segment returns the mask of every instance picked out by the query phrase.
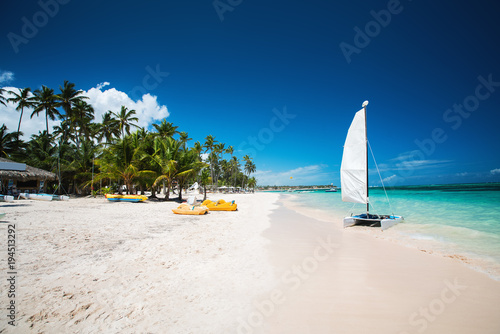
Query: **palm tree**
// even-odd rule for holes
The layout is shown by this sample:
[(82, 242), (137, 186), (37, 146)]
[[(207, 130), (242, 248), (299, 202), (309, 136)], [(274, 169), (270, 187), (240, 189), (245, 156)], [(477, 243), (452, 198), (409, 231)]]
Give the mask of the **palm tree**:
[(56, 99), (59, 101), (59, 105), (61, 106), (65, 113), (65, 118), (71, 118), (72, 110), (75, 105), (83, 101), (83, 99), (89, 99), (85, 96), (82, 96), (83, 92), (80, 90), (74, 90), (75, 84), (71, 83), (67, 80), (65, 80), (63, 86), (59, 86), (61, 93), (56, 95)]
[(213, 153), (216, 153), (212, 155), (212, 161), (214, 165), (214, 175), (215, 179), (214, 182), (216, 186), (218, 186), (218, 182), (221, 171), (221, 167), (219, 163), (219, 162), (222, 158), (222, 155), (225, 151), (225, 143), (215, 143), (213, 147)]
[(54, 144), (52, 136), (48, 135), (46, 131), (42, 131), (37, 135), (32, 135), (30, 140), (26, 148), (26, 156), (27, 158), (26, 163), (32, 166), (50, 171), (54, 170), (57, 162), (57, 148)]
[(131, 123), (132, 121), (137, 122), (138, 118), (132, 116), (136, 114), (136, 110), (128, 110), (128, 108), (124, 106), (121, 106), (121, 110), (118, 114), (111, 111), (111, 112), (117, 119), (119, 123), (119, 127), (122, 134), (122, 140), (124, 137), (124, 132), (125, 132), (130, 135), (130, 127), (133, 126), (138, 128), (139, 126), (133, 123)]
[(104, 137), (106, 146), (112, 141), (114, 137), (118, 137), (120, 134), (120, 125), (118, 120), (113, 117), (113, 112), (109, 111), (102, 115), (102, 121), (100, 126), (99, 139), (100, 142)]
[(48, 123), (48, 119), (55, 120), (56, 118), (61, 116), (58, 110), (56, 108), (60, 105), (57, 101), (56, 95), (54, 95), (54, 90), (49, 88), (43, 85), (41, 90), (38, 89), (34, 91), (35, 96), (34, 99), (35, 103), (35, 107), (33, 112), (31, 115), (31, 119), (36, 113), (37, 117), (41, 111), (45, 111), (46, 127), (47, 135), (50, 135), (49, 130)]
[(86, 126), (86, 127), (88, 133), (84, 135), (89, 136), (85, 139), (89, 139), (93, 140), (97, 139), (100, 135), (101, 127), (101, 125), (102, 124), (89, 121), (89, 122)]
[(8, 128), (4, 123), (0, 128), (0, 157), (7, 157), (14, 153), (18, 150), (19, 144), (20, 143), (18, 139), (19, 135), (18, 132), (14, 132), (10, 133), (7, 132)]
[(191, 176), (195, 175), (198, 170), (202, 168), (204, 164), (198, 159), (198, 155), (195, 150), (191, 149), (181, 149), (177, 155), (177, 168), (175, 178), (177, 180), (179, 193), (179, 201), (182, 201), (182, 189), (186, 187), (189, 180)]
[[(256, 168), (255, 164), (253, 164), (252, 160), (249, 155), (245, 155), (243, 158), (244, 162), (245, 160), (245, 165), (244, 170), (247, 174), (247, 179), (248, 179), (250, 174), (254, 172), (255, 172)], [(243, 177), (242, 184), (242, 188), (244, 188), (245, 178), (246, 177)]]
[(205, 146), (205, 152), (209, 152), (209, 156), (208, 156), (210, 167), (210, 173), (212, 181), (213, 183), (214, 181), (214, 167), (212, 159), (212, 155), (215, 143), (217, 143), (214, 136), (210, 135), (208, 135), (205, 139), (204, 148)]
[(4, 95), (6, 91), (4, 89), (0, 88), (0, 104), (4, 105), (5, 107), (6, 105), (7, 100)]
[[(230, 145), (225, 151), (226, 154), (230, 154), (231, 156), (229, 163), (231, 173), (230, 171), (231, 176), (232, 175), (234, 170), (233, 169), (233, 164), (232, 160), (234, 151), (234, 147)], [(230, 180), (230, 176), (229, 175), (228, 180)]]
[(249, 179), (251, 173), (255, 172), (256, 171), (256, 167), (254, 163), (250, 160), (252, 159), (247, 159), (245, 165), (245, 171), (247, 174), (247, 179)]
[(205, 142), (204, 146), (206, 150), (206, 152), (208, 151), (212, 151), (215, 143), (217, 143), (214, 136), (210, 135), (209, 135), (205, 138)]
[(204, 196), (203, 201), (207, 200), (206, 199), (206, 186), (212, 182), (210, 175), (210, 172), (208, 168), (203, 168), (201, 172), (200, 179), (200, 185), (203, 186), (204, 190)]
[(235, 186), (236, 186), (236, 179), (237, 173), (239, 170), (240, 165), (237, 157), (236, 156), (232, 156), (230, 163), (232, 170), (231, 172), (233, 177), (233, 181), (232, 185)]
[[(68, 168), (71, 169), (71, 172), (74, 184), (73, 189), (75, 193), (80, 193), (85, 189), (80, 189), (81, 187), (86, 188), (88, 187), (92, 180), (92, 163), (94, 158), (98, 152), (98, 148), (92, 140), (84, 139), (83, 140), (80, 147), (73, 152), (73, 160), (69, 163)], [(88, 194), (88, 188), (87, 191)]]
[(256, 187), (257, 183), (257, 181), (255, 177), (251, 177), (248, 181), (248, 187), (254, 189)]
[(219, 161), (219, 168), (222, 175), (221, 175), (219, 180), (218, 181), (218, 185), (222, 186), (224, 185), (225, 186), (230, 185), (230, 179), (231, 165), (229, 161), (225, 159), (223, 159)]
[(179, 139), (183, 145), (184, 148), (186, 144), (186, 143), (191, 140), (193, 139), (191, 138), (189, 138), (188, 133), (184, 131), (183, 131), (179, 133), (180, 137)]
[(200, 142), (198, 141), (197, 140), (194, 144), (194, 149), (198, 154), (199, 155), (200, 155), (203, 149), (203, 148)]
[(155, 173), (150, 170), (141, 170), (137, 167), (140, 161), (139, 150), (133, 146), (131, 139), (128, 137), (127, 137), (110, 146), (109, 149), (105, 150), (102, 158), (96, 160), (96, 164), (101, 167), (101, 172), (94, 178), (94, 182), (107, 178), (114, 179), (122, 179), (127, 189), (127, 194), (132, 190), (133, 182), (142, 177), (152, 177)]
[(8, 99), (7, 100), (8, 102), (12, 102), (16, 104), (17, 104), (16, 110), (21, 112), (20, 113), (20, 117), (17, 131), (19, 135), (21, 123), (23, 115), (24, 108), (31, 108), (35, 106), (34, 100), (33, 97), (29, 96), (31, 92), (31, 88), (28, 87), (23, 89), (19, 89), (19, 93), (17, 93), (13, 91), (9, 91), (10, 94), (15, 96)]
[(73, 133), (71, 133), (70, 124), (69, 120), (65, 119), (59, 123), (59, 125), (54, 126), (53, 129), (53, 133), (54, 137), (61, 139), (65, 143), (67, 139), (70, 140), (77, 141)]
[(89, 104), (82, 100), (74, 101), (74, 105), (71, 110), (71, 114), (69, 118), (70, 122), (75, 130), (76, 134), (76, 140), (77, 150), (79, 149), (80, 143), (80, 138), (83, 134), (85, 139), (89, 139), (90, 135), (90, 126), (91, 122), (94, 118), (94, 111), (93, 107)]
[(160, 124), (153, 124), (153, 126), (156, 130), (159, 136), (162, 137), (172, 137), (176, 134), (180, 132), (177, 131), (178, 126), (174, 126), (172, 122), (167, 122), (166, 119), (163, 119)]
[(230, 154), (232, 159), (233, 156), (234, 150), (234, 147), (233, 146), (229, 146), (226, 150), (225, 153)]
[(150, 154), (145, 153), (142, 160), (146, 160), (151, 165), (153, 170), (157, 171), (158, 175), (153, 184), (153, 187), (157, 187), (161, 182), (165, 184), (166, 188), (165, 195), (165, 199), (168, 200), (170, 195), (170, 190), (175, 177), (178, 171), (177, 164), (177, 154), (180, 149), (181, 143), (170, 137), (162, 138), (156, 137), (154, 141), (154, 152)]

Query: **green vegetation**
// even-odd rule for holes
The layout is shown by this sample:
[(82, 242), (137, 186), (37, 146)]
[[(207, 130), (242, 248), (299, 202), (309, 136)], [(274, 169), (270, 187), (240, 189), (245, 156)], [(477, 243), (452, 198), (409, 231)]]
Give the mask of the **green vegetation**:
[[(102, 194), (112, 191), (121, 191), (124, 185), (126, 193), (135, 193), (150, 190), (153, 197), (162, 190), (168, 200), (173, 189), (182, 200), (182, 190), (197, 181), (203, 189), (215, 189), (222, 186), (230, 187), (255, 188), (257, 181), (250, 175), (257, 170), (250, 156), (244, 156), (241, 162), (234, 154), (234, 148), (216, 140), (215, 136), (207, 135), (204, 143), (194, 142), (190, 147), (188, 134), (164, 119), (158, 124), (153, 124), (153, 132), (137, 126), (136, 111), (123, 106), (117, 111), (110, 110), (102, 116), (101, 122), (94, 121), (94, 108), (87, 101), (81, 90), (75, 90), (75, 84), (65, 81), (58, 94), (52, 89), (45, 86), (31, 93), (31, 88), (19, 89), (18, 93), (0, 89), (0, 105), (13, 104), (20, 113), (18, 130), (10, 133), (4, 123), (0, 128), (0, 156), (53, 172), (60, 176), (62, 187), (67, 192), (79, 195)], [(25, 142), (20, 139), (23, 113), (29, 110), (32, 117), (45, 117), (45, 128)], [(48, 119), (61, 121), (49, 131)], [(57, 187), (58, 181), (51, 186)]]

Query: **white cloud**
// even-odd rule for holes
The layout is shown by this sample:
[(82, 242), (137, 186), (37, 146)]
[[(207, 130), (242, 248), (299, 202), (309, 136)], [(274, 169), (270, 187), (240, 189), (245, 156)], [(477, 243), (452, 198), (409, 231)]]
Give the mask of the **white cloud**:
[(496, 168), (498, 169), (494, 169), (489, 172), (493, 175), (495, 175), (500, 174), (500, 168)]
[(394, 182), (396, 180), (397, 176), (396, 175), (392, 175), (383, 179), (382, 180), (383, 183), (387, 183)]
[(281, 172), (274, 172), (270, 170), (265, 171), (263, 170), (257, 170), (256, 173), (252, 174), (257, 180), (258, 185), (303, 185), (326, 184), (332, 183), (328, 181), (332, 178), (331, 173), (325, 171), (326, 165), (322, 164), (320, 165), (311, 165), (297, 168)]
[(7, 84), (13, 80), (14, 80), (14, 73), (9, 71), (0, 71), (0, 84)]
[(400, 154), (397, 158), (390, 159), (391, 162), (395, 162), (395, 168), (398, 169), (411, 170), (424, 169), (434, 167), (441, 167), (446, 164), (453, 162), (452, 160), (438, 160), (424, 159), (425, 157), (423, 153), (419, 150), (415, 150)]
[[(82, 94), (90, 98), (85, 101), (94, 107), (95, 113), (95, 122), (100, 122), (104, 113), (110, 110), (116, 113), (120, 111), (122, 105), (126, 106), (129, 110), (136, 110), (136, 117), (140, 120), (136, 123), (141, 127), (147, 128), (154, 122), (170, 116), (167, 107), (158, 103), (157, 97), (149, 94), (143, 95), (140, 100), (134, 101), (125, 93), (112, 88), (103, 91), (102, 87), (108, 86), (109, 82), (103, 82), (85, 92)], [(22, 140), (28, 140), (32, 134), (36, 134), (46, 128), (45, 122), (45, 118), (43, 113), (30, 119), (32, 109), (25, 109), (24, 112), (21, 125), (21, 130), (24, 134)], [(0, 105), (0, 125), (5, 123), (10, 132), (17, 131), (20, 113), (15, 110), (16, 106), (9, 102), (6, 106)], [(59, 124), (59, 121), (49, 121), (49, 128), (52, 133), (52, 126)], [(5, 90), (12, 91), (19, 91), (17, 87), (4, 87)]]
[(101, 89), (107, 86), (111, 84), (108, 82), (103, 82), (99, 84), (95, 87), (98, 88), (96, 89), (103, 90)]
[(208, 160), (209, 154), (207, 153), (201, 153), (200, 156), (203, 162), (207, 162)]
[(470, 174), (466, 172), (462, 172), (460, 173), (456, 173), (455, 175), (460, 177), (464, 177), (469, 175)]
[(157, 97), (149, 94), (150, 93), (143, 95), (141, 99), (137, 101), (134, 101), (125, 93), (112, 88), (103, 91), (98, 87), (102, 87), (106, 86), (107, 82), (100, 84), (96, 87), (82, 93), (89, 98), (86, 102), (92, 105), (95, 111), (95, 122), (101, 122), (103, 114), (110, 110), (118, 114), (122, 106), (126, 106), (130, 110), (136, 110), (136, 116), (139, 120), (137, 124), (141, 127), (147, 127), (155, 121), (160, 120), (169, 116), (169, 113), (166, 106), (158, 104)]

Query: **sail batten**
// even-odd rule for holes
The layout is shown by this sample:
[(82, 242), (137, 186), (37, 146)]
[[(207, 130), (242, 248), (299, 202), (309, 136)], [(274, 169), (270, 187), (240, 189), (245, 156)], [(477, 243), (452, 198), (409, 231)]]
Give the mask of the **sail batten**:
[(365, 110), (361, 109), (356, 113), (349, 129), (344, 146), (341, 168), (341, 180), (342, 200), (346, 202), (361, 203), (365, 204), (368, 203), (367, 184), (367, 156), (366, 133)]

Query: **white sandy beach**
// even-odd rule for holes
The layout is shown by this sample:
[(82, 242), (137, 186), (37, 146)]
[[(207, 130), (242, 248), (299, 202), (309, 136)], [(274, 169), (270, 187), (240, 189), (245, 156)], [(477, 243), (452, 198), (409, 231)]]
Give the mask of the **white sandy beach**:
[[(211, 195), (210, 199), (237, 200), (237, 212), (212, 212), (204, 216), (175, 216), (170, 209), (178, 205), (173, 202), (111, 203), (102, 198), (83, 198), (62, 202), (19, 201), (0, 204), (0, 211), (8, 214), (0, 225), (0, 240), (7, 241), (7, 223), (16, 223), (17, 261), (16, 301), (17, 311), (16, 328), (7, 324), (6, 311), (0, 314), (0, 333), (364, 333), (500, 333), (500, 283), (466, 267), (459, 261), (428, 254), (354, 231), (341, 229), (336, 217), (307, 217), (281, 205), (275, 192), (242, 195)], [(2, 282), (7, 279), (7, 250), (0, 257)], [(8, 302), (6, 284), (2, 284), (0, 302), (4, 310)]]
[[(16, 329), (6, 325), (6, 311), (2, 312), (0, 332), (7, 332), (85, 333), (234, 333), (237, 317), (249, 312), (253, 299), (259, 297), (260, 291), (267, 291), (273, 280), (272, 269), (266, 260), (265, 240), (260, 233), (270, 226), (267, 215), (278, 195), (264, 194), (258, 195), (220, 196), (229, 199), (235, 198), (242, 209), (235, 212), (212, 212), (204, 216), (175, 216), (170, 210), (179, 204), (172, 202), (112, 203), (102, 198), (83, 198), (60, 202), (17, 201), (13, 204), (2, 204), (1, 210), (7, 213), (5, 220), (16, 225), (18, 270), (17, 295), (18, 316)], [(1, 258), (2, 281), (6, 281), (6, 250)], [(7, 237), (7, 223), (0, 224), (3, 245)], [(6, 305), (7, 297), (2, 284), (1, 305)]]

